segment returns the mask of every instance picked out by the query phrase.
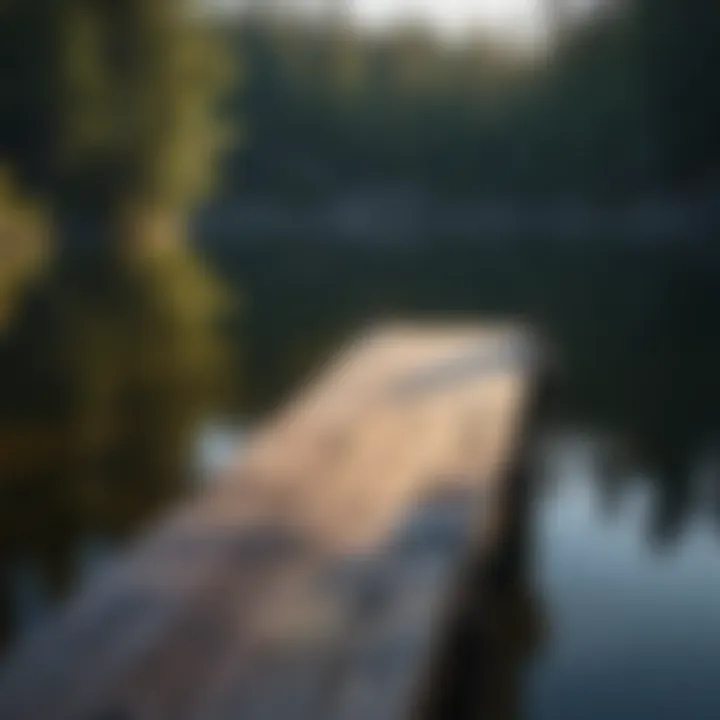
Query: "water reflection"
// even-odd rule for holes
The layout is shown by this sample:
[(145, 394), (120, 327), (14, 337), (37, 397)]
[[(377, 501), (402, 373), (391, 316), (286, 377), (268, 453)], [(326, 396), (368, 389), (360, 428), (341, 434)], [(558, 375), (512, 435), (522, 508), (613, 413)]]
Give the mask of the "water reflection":
[(720, 664), (720, 572), (716, 563), (720, 544), (709, 500), (717, 498), (716, 455), (682, 455), (682, 464), (689, 474), (656, 474), (657, 468), (678, 467), (661, 460), (680, 457), (679, 451), (648, 456), (638, 451), (647, 448), (639, 439), (577, 425), (558, 425), (558, 417), (548, 417), (534, 450), (529, 475), (533, 496), (513, 507), (512, 531), (501, 558), (472, 585), (441, 685), (440, 703), (431, 706), (429, 716), (501, 720), (546, 720), (667, 718), (691, 717), (697, 720), (710, 720), (720, 715), (720, 701), (715, 692)]
[[(712, 511), (712, 499), (720, 487), (720, 476), (715, 465), (706, 458), (713, 456), (717, 448), (717, 426), (703, 417), (704, 407), (686, 396), (678, 404), (676, 389), (661, 396), (665, 403), (659, 407), (646, 406), (640, 411), (624, 411), (626, 423), (618, 420), (613, 443), (608, 441), (594, 459), (598, 464), (596, 479), (608, 513), (618, 512), (624, 492), (633, 485), (638, 477), (643, 477), (652, 497), (651, 511), (645, 525), (647, 541), (657, 548), (669, 548), (681, 540), (689, 522), (700, 512)], [(718, 402), (709, 391), (703, 404)]]
[[(603, 481), (597, 454), (612, 452), (612, 446), (590, 445), (572, 432), (547, 439), (552, 445), (548, 462), (537, 467), (538, 477), (553, 477), (553, 483), (537, 506), (536, 559), (533, 576), (548, 613), (549, 635), (544, 649), (532, 664), (522, 691), (522, 716), (529, 719), (602, 718), (717, 718), (720, 705), (715, 691), (720, 663), (720, 574), (717, 567), (718, 540), (710, 517), (699, 504), (684, 503), (672, 519), (682, 517), (683, 532), (678, 534), (676, 525), (666, 539), (672, 538), (672, 552), (658, 552), (658, 546), (649, 540), (657, 530), (658, 507), (665, 509), (674, 502), (676, 477), (667, 481), (639, 469), (626, 476), (621, 502), (609, 517), (600, 504)], [(578, 441), (585, 443), (572, 469), (561, 460)]]
[(0, 607), (0, 626), (18, 628), (40, 615), (45, 605), (66, 594), (85, 570), (189, 488), (190, 454), (200, 424), (207, 418), (222, 412), (233, 393), (233, 352), (223, 323), (232, 311), (230, 297), (219, 282), (189, 250), (179, 249), (161, 263), (121, 268), (95, 259), (90, 266), (59, 266), (30, 292), (0, 345), (0, 560), (3, 571)]
[[(720, 705), (715, 691), (720, 663), (720, 572), (716, 564), (720, 543), (717, 509), (720, 485), (718, 450), (710, 406), (716, 401), (711, 391), (693, 396), (693, 383), (655, 388), (657, 402), (636, 405), (642, 383), (626, 382), (618, 375), (620, 396), (599, 398), (592, 413), (583, 412), (582, 393), (575, 387), (571, 403), (561, 388), (542, 420), (528, 473), (534, 495), (513, 507), (510, 551), (478, 584), (456, 641), (455, 659), (448, 671), (452, 679), (436, 717), (480, 718), (490, 720), (576, 720), (692, 717), (701, 720), (719, 717)], [(597, 392), (597, 385), (590, 384), (588, 395)]]
[(206, 424), (198, 430), (193, 452), (192, 473), (195, 478), (195, 487), (201, 489), (214, 481), (226, 468), (230, 467), (234, 459), (244, 452), (250, 428), (248, 423), (237, 420), (232, 423), (214, 421)]

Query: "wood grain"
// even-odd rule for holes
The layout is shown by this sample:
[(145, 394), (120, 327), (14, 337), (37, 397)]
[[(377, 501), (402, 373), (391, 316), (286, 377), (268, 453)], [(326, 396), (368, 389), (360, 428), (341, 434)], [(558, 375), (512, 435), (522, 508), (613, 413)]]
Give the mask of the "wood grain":
[(412, 717), (467, 561), (491, 549), (507, 463), (513, 458), (536, 370), (533, 343), (523, 331), (509, 327), (481, 328), (397, 324), (375, 329), (351, 344), (282, 410), (263, 425), (230, 470), (197, 501), (177, 511), (84, 589), (50, 625), (15, 653), (0, 675), (0, 716), (6, 720), (47, 719), (308, 719), (377, 720)]

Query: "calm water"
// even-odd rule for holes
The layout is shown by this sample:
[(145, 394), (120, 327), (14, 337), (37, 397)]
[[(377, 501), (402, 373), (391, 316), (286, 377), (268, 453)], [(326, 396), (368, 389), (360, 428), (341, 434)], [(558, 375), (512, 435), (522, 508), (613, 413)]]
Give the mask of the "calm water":
[[(523, 688), (520, 717), (541, 720), (553, 718), (690, 718), (701, 720), (720, 717), (720, 602), (720, 536), (711, 503), (718, 503), (717, 485), (710, 486), (699, 471), (695, 477), (698, 502), (689, 511), (682, 531), (669, 541), (655, 544), (650, 538), (662, 508), (654, 488), (659, 481), (640, 466), (623, 470), (619, 495), (608, 502), (605, 473), (619, 447), (592, 435), (568, 433), (549, 442), (548, 453), (536, 471), (546, 480), (534, 519), (535, 559), (532, 575), (542, 623), (542, 635), (531, 655)], [(706, 492), (708, 503), (699, 500)]]
[(593, 252), (518, 238), (510, 247), (474, 249), (448, 242), (411, 249), (337, 248), (280, 242), (252, 249), (215, 245), (206, 264), (188, 256), (160, 272), (123, 277), (78, 257), (60, 266), (18, 306), (13, 326), (0, 340), (0, 631), (6, 648), (38, 623), (89, 574), (179, 498), (197, 491), (242, 441), (248, 422), (273, 408), (313, 368), (363, 323), (391, 315), (522, 318), (536, 322), (555, 343), (559, 382), (543, 420), (531, 475), (537, 496), (528, 519), (528, 563), (518, 588), (490, 605), (493, 638), (492, 687), (472, 717), (575, 720), (579, 718), (720, 718), (720, 489), (719, 464), (720, 262), (715, 255), (686, 250), (660, 256), (610, 243)]

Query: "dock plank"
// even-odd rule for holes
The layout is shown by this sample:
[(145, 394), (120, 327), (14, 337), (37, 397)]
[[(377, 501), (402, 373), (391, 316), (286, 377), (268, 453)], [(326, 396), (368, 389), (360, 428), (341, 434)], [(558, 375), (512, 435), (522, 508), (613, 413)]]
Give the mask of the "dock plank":
[(465, 568), (471, 558), (490, 551), (498, 530), (502, 490), (537, 374), (536, 347), (526, 332), (510, 327), (483, 328), (396, 324), (370, 331), (344, 350), (282, 410), (257, 429), (248, 447), (214, 486), (134, 545), (122, 559), (93, 580), (48, 629), (19, 648), (0, 673), (0, 718), (14, 719), (157, 718), (387, 719), (412, 717)]

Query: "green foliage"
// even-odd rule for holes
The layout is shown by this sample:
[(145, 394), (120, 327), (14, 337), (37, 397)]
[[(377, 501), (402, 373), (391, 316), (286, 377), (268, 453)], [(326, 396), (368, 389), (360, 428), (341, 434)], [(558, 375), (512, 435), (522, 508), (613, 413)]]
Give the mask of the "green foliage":
[[(103, 534), (119, 535), (183, 490), (189, 452), (201, 423), (214, 413), (224, 410), (235, 389), (235, 378), (238, 373), (223, 325), (234, 313), (229, 294), (191, 250), (183, 246), (143, 264), (113, 264), (96, 257), (55, 268), (31, 294), (6, 336), (0, 339), (0, 394), (3, 398), (0, 421), (0, 473), (2, 477), (4, 532), (23, 533), (25, 498), (57, 491), (57, 504), (48, 500), (48, 511), (63, 512), (70, 505), (75, 523), (83, 533), (102, 529)], [(4, 534), (0, 531), (0, 553)]]
[(652, 138), (659, 171), (674, 190), (685, 191), (708, 182), (717, 182), (720, 163), (720, 86), (717, 75), (720, 68), (720, 4), (711, 0), (685, 0), (681, 3), (664, 0), (638, 0), (635, 20), (637, 31), (638, 54), (642, 71)]
[(243, 108), (251, 141), (236, 166), (231, 191), (307, 197), (364, 187), (382, 188), (394, 185), (427, 189), (437, 194), (487, 194), (514, 197), (581, 196), (612, 200), (702, 186), (716, 179), (720, 149), (720, 87), (714, 77), (720, 64), (718, 38), (720, 6), (710, 0), (674, 3), (669, 0), (629, 0), (590, 22), (568, 24), (547, 53), (531, 54), (513, 51), (484, 37), (456, 47), (442, 44), (428, 32), (412, 28), (383, 38), (368, 38), (331, 25), (311, 30), (300, 25), (249, 22), (235, 29), (235, 42), (243, 48), (247, 70), (247, 102)]
[(0, 334), (9, 323), (15, 306), (23, 291), (44, 267), (49, 255), (49, 231), (47, 219), (41, 209), (27, 198), (17, 185), (7, 168), (0, 168)]
[[(179, 217), (212, 192), (220, 160), (232, 134), (248, 126), (248, 145), (231, 161), (228, 193), (262, 193), (306, 198), (358, 187), (414, 186), (441, 194), (487, 194), (509, 196), (585, 195), (613, 199), (668, 190), (689, 190), (715, 181), (720, 158), (720, 96), (714, 74), (720, 62), (716, 40), (720, 25), (720, 9), (712, 0), (693, 0), (680, 4), (664, 0), (629, 0), (593, 22), (568, 25), (547, 55), (514, 52), (483, 36), (458, 47), (443, 45), (428, 31), (412, 27), (387, 37), (365, 37), (338, 23), (319, 27), (253, 18), (221, 30), (224, 42), (217, 42), (218, 29), (187, 14), (185, 3), (162, 0), (69, 0), (65, 3), (6, 0), (0, 7), (0, 117), (0, 154), (31, 184), (81, 213), (117, 211), (119, 206), (161, 207)], [(231, 100), (229, 123), (217, 112), (223, 96)], [(237, 91), (239, 56), (245, 69), (243, 98)]]
[(22, 183), (41, 193), (48, 192), (53, 180), (53, 171), (58, 102), (58, 39), (55, 30), (60, 20), (61, 4), (52, 0), (41, 0), (31, 3), (20, 0), (1, 0), (0, 5), (0, 162), (9, 164)]
[(227, 128), (218, 117), (216, 101), (228, 84), (228, 59), (219, 44), (211, 42), (204, 28), (185, 15), (183, 4), (169, 0), (127, 0), (112, 3), (95, 0), (73, 0), (68, 6), (63, 35), (63, 152), (69, 168), (87, 170), (91, 183), (106, 177), (120, 196), (185, 211), (212, 189), (217, 153), (228, 144)]
[(5, 0), (0, 7), (0, 154), (34, 190), (39, 191), (61, 220), (64, 215), (99, 218), (98, 234), (109, 234), (129, 207), (163, 208), (181, 218), (212, 191), (220, 154), (230, 143), (230, 132), (220, 113), (220, 101), (231, 83), (232, 60), (210, 29), (190, 16), (186, 3), (169, 0), (75, 0), (28, 3), (23, 0)]

